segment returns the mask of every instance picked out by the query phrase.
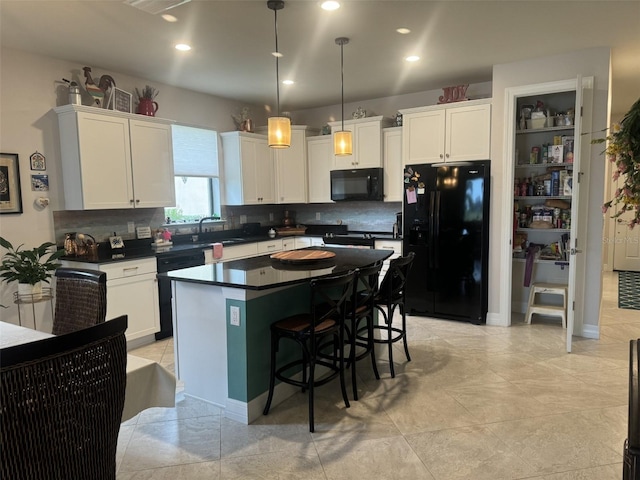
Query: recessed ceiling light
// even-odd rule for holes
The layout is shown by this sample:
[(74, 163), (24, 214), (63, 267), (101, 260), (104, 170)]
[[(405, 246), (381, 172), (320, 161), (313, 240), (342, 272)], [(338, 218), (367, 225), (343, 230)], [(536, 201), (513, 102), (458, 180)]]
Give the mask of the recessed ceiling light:
[(288, 80), (283, 80), (282, 83), (286, 85), (293, 85), (295, 82), (292, 80), (286, 79)]
[(325, 1), (321, 4), (321, 8), (328, 11), (332, 11), (337, 9), (340, 8), (340, 4), (338, 1), (328, 0), (329, 1)]
[(396, 32), (400, 34), (408, 34), (412, 31), (410, 29), (403, 27), (396, 29)]
[(420, 58), (419, 56), (415, 55), (411, 55), (406, 57), (405, 56), (405, 61), (410, 62), (415, 62), (419, 60)]
[(180, 44), (176, 44), (175, 47), (178, 50), (183, 51), (187, 51), (191, 50), (191, 46), (187, 44), (181, 43)]
[(178, 20), (175, 16), (168, 14), (164, 14), (160, 16), (166, 21), (172, 23), (177, 22)]
[(271, 54), (275, 57), (281, 58), (282, 56), (283, 58), (283, 54), (280, 52), (272, 52)]

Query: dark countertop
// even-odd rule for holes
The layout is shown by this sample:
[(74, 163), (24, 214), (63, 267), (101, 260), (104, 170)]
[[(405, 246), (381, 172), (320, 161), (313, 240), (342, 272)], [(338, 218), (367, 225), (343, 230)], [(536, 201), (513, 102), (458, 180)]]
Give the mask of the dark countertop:
[[(169, 256), (176, 253), (186, 253), (191, 251), (196, 252), (205, 250), (211, 247), (215, 243), (220, 242), (224, 246), (228, 246), (272, 240), (267, 234), (262, 235), (235, 237), (224, 239), (213, 239), (209, 241), (199, 242), (175, 242), (173, 245), (164, 247), (151, 247), (151, 239), (145, 242), (141, 241), (125, 241), (125, 249), (121, 252), (117, 252), (108, 248), (100, 248), (97, 257), (79, 256), (63, 256), (60, 260), (97, 264), (112, 263), (114, 262), (136, 260), (147, 258)], [(381, 233), (377, 232), (374, 239), (385, 240), (396, 240), (401, 241), (401, 238), (393, 238), (392, 234)], [(301, 236), (323, 237), (323, 234), (306, 234)], [(285, 239), (294, 237), (282, 237), (278, 236), (274, 239)]]
[(308, 250), (321, 250), (333, 252), (337, 255), (331, 259), (297, 265), (284, 263), (270, 258), (270, 254), (254, 257), (183, 269), (161, 274), (158, 277), (167, 277), (171, 280), (219, 286), (224, 286), (249, 290), (262, 290), (307, 282), (312, 278), (345, 272), (353, 269), (370, 265), (378, 261), (384, 260), (391, 256), (392, 252), (383, 250), (319, 247), (309, 247)]

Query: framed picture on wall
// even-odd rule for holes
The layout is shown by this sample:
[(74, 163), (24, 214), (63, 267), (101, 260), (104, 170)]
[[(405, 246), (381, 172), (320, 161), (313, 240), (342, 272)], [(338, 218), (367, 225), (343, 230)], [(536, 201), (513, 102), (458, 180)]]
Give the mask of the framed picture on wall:
[(19, 164), (18, 154), (12, 153), (0, 153), (0, 214), (8, 214), (23, 213), (21, 194)]
[(116, 87), (113, 87), (113, 92), (112, 109), (118, 111), (128, 113), (132, 113), (132, 94), (120, 89)]

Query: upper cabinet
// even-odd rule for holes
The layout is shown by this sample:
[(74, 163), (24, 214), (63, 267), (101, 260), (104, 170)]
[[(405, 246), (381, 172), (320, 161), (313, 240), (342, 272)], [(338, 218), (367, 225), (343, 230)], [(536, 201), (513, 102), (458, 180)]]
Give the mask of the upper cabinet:
[(309, 182), (308, 183), (309, 191), (308, 199), (309, 203), (331, 203), (330, 176), (330, 172), (333, 168), (334, 157), (333, 152), (333, 144), (331, 135), (323, 135), (325, 136), (307, 137), (307, 151)]
[[(344, 129), (353, 133), (353, 154), (348, 156), (334, 156), (334, 169), (338, 170), (358, 168), (378, 168), (382, 167), (382, 127), (392, 126), (393, 120), (381, 116), (358, 119), (344, 120)], [(332, 133), (342, 130), (342, 121), (328, 123), (332, 129)]]
[(392, 127), (383, 129), (383, 157), (384, 165), (383, 169), (384, 173), (384, 201), (389, 202), (400, 202), (404, 199), (402, 197), (404, 186), (403, 182), (404, 176), (404, 172), (402, 164), (402, 127)]
[(65, 208), (70, 210), (113, 209), (143, 207), (163, 207), (175, 205), (175, 194), (171, 131), (171, 121), (75, 105), (68, 105), (54, 109), (58, 115), (62, 170), (64, 177), (64, 188)]
[(403, 117), (403, 135), (402, 146), (403, 164), (433, 163), (457, 161), (482, 160), (490, 158), (491, 110), (490, 99), (483, 99), (454, 104), (445, 104), (427, 107), (414, 108), (401, 110)]
[(226, 205), (242, 205), (271, 204), (275, 203), (274, 160), (269, 151), (266, 135), (262, 135), (244, 132), (236, 131), (221, 133), (224, 163), (224, 186)]
[[(289, 148), (277, 149), (269, 149), (275, 168), (275, 202), (280, 204), (299, 203), (307, 203), (308, 195), (307, 150), (306, 136), (312, 133), (318, 133), (303, 125), (291, 125), (291, 144)], [(266, 133), (266, 129), (260, 129), (259, 133)]]

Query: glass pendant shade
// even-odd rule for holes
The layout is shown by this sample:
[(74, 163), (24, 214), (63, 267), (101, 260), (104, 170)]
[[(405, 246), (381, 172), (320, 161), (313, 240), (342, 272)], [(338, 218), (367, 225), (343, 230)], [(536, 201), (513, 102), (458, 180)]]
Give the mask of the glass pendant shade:
[(341, 156), (352, 155), (352, 131), (340, 131), (334, 132), (334, 154), (337, 156)]
[(291, 141), (291, 130), (290, 119), (287, 117), (277, 116), (268, 118), (268, 145), (272, 148), (289, 148)]

